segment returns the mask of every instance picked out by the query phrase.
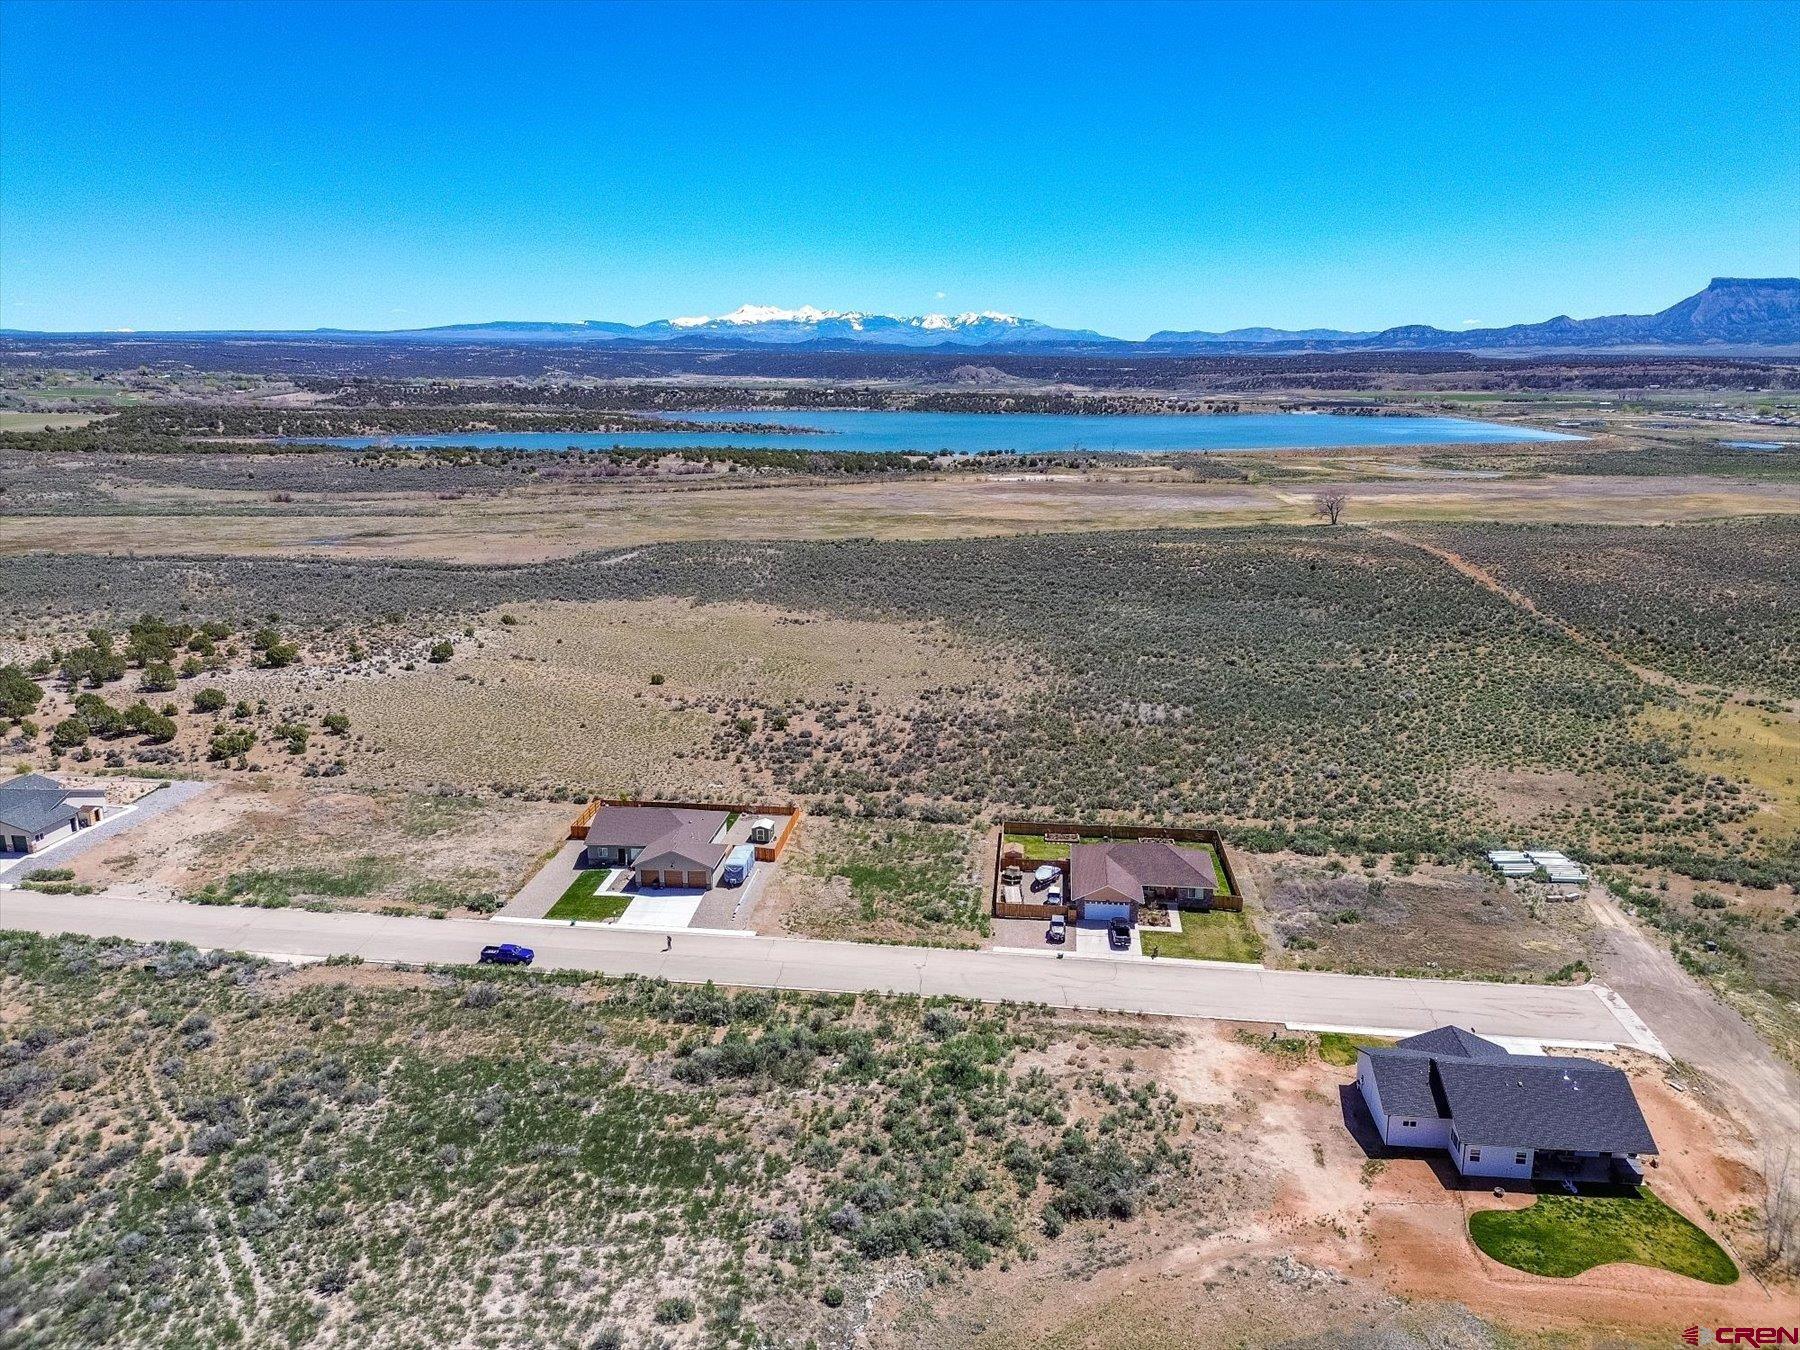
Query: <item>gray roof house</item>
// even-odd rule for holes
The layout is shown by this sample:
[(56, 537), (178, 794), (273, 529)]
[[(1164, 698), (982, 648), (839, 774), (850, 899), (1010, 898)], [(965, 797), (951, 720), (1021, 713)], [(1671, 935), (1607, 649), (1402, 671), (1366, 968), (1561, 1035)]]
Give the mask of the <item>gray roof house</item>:
[(104, 790), (70, 788), (49, 775), (31, 773), (0, 783), (0, 853), (32, 853), (55, 842), (58, 838), (102, 818), (106, 805)]
[(1071, 844), (1069, 852), (1069, 895), (1082, 918), (1104, 920), (1120, 918), (1136, 923), (1140, 907), (1147, 900), (1183, 908), (1209, 905), (1219, 884), (1209, 851), (1181, 848), (1162, 840), (1141, 839), (1128, 842), (1101, 844)]
[(1446, 1026), (1399, 1041), (1394, 1047), (1366, 1047), (1358, 1052), (1357, 1084), (1385, 1144), (1447, 1150), (1460, 1173), (1470, 1176), (1635, 1181), (1640, 1175), (1635, 1159), (1659, 1151), (1626, 1075), (1616, 1067), (1572, 1056), (1519, 1055), (1462, 1028)]
[(634, 867), (643, 886), (706, 887), (714, 884), (731, 848), (718, 838), (724, 834), (729, 815), (722, 811), (654, 806), (607, 806), (598, 811), (587, 827), (586, 858), (590, 866), (619, 865)]

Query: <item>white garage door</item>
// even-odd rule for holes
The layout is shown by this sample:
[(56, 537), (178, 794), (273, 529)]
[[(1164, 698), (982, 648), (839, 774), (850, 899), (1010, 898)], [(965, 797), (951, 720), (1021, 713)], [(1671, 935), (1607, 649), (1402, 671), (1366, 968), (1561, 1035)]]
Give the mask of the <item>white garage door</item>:
[(1131, 906), (1127, 902), (1103, 902), (1089, 901), (1082, 906), (1082, 918), (1092, 921), (1110, 922), (1115, 919), (1130, 920)]

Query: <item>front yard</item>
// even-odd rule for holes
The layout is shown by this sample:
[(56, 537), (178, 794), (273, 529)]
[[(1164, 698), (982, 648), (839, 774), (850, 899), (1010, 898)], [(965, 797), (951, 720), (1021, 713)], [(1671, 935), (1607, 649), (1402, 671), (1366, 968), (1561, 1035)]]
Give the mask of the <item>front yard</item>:
[(597, 868), (580, 873), (546, 914), (546, 918), (594, 922), (609, 922), (621, 917), (633, 898), (626, 894), (602, 893), (599, 888), (614, 870), (609, 868)]
[(1181, 931), (1175, 932), (1146, 926), (1139, 929), (1144, 954), (1160, 957), (1254, 963), (1260, 961), (1262, 954), (1261, 939), (1247, 916), (1242, 912), (1210, 911), (1206, 912), (1182, 912), (1179, 916)]
[(1627, 1262), (1667, 1270), (1713, 1284), (1728, 1285), (1738, 1280), (1738, 1268), (1729, 1255), (1706, 1233), (1645, 1188), (1636, 1193), (1570, 1195), (1545, 1193), (1524, 1210), (1485, 1210), (1470, 1216), (1469, 1234), (1484, 1253), (1503, 1264), (1542, 1276), (1569, 1277), (1610, 1262)]

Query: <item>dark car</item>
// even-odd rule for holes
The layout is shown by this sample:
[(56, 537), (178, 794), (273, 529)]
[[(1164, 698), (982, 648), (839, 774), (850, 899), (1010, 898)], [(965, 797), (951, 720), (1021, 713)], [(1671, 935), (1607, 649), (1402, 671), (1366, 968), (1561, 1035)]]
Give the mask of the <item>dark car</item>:
[(1046, 935), (1046, 942), (1061, 945), (1066, 942), (1067, 928), (1066, 919), (1061, 914), (1050, 917)]
[(482, 948), (479, 958), (480, 964), (517, 965), (529, 966), (533, 962), (535, 953), (532, 949), (511, 943), (503, 943)]
[(1129, 950), (1131, 943), (1131, 927), (1128, 921), (1121, 919), (1115, 919), (1110, 922), (1108, 928), (1109, 945), (1115, 950)]

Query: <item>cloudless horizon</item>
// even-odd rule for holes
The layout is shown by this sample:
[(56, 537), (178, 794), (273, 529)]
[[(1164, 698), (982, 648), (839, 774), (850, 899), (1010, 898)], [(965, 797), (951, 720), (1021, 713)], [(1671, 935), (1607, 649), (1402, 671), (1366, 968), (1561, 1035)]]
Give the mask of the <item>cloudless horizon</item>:
[(1800, 4), (735, 5), (82, 3), (0, 0), (0, 327), (38, 330), (400, 328), (495, 320), (653, 319), (728, 312), (745, 303), (905, 314), (996, 310), (1135, 339), (1161, 328), (1482, 326), (1662, 309), (1718, 277), (1800, 273)]

